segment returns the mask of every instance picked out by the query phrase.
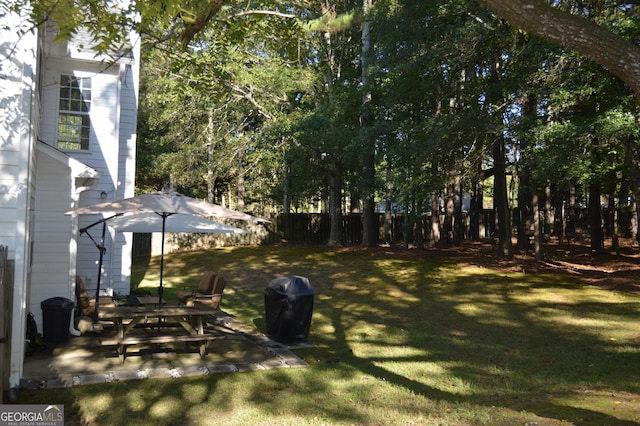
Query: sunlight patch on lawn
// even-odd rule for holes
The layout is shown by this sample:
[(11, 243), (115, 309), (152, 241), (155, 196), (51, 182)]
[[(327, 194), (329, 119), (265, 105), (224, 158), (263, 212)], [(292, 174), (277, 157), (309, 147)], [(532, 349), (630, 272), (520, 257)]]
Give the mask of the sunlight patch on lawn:
[(134, 412), (138, 412), (145, 408), (147, 403), (147, 402), (144, 395), (140, 394), (134, 394), (127, 400), (127, 404), (129, 408), (129, 411)]
[(625, 424), (629, 421), (640, 422), (640, 415), (638, 415), (638, 405), (640, 401), (637, 394), (633, 394), (607, 389), (593, 389), (586, 387), (575, 390), (564, 395), (553, 397), (552, 400), (556, 405), (571, 407), (589, 412), (598, 406), (598, 411), (606, 413), (613, 419), (618, 419)]
[(531, 287), (525, 292), (520, 292), (512, 296), (514, 301), (531, 305), (547, 303), (553, 303), (571, 305), (578, 305), (588, 303), (602, 303), (606, 300), (613, 305), (620, 302), (619, 298), (615, 293), (609, 292), (606, 293), (599, 289), (587, 287), (578, 292), (572, 288), (565, 288), (559, 285), (551, 290), (551, 284), (541, 288), (535, 288)]
[(187, 384), (183, 387), (182, 392), (182, 398), (192, 404), (201, 403), (207, 400), (208, 395), (210, 391), (209, 388), (202, 383), (195, 383), (191, 384)]
[(383, 352), (380, 351), (380, 347), (375, 342), (370, 344), (362, 343), (354, 347), (353, 355), (363, 358), (372, 358), (380, 360), (384, 360), (387, 359), (397, 361), (416, 359), (429, 359), (430, 351), (423, 349), (407, 346), (395, 345), (397, 346), (386, 346)]
[(148, 407), (149, 413), (150, 416), (161, 422), (173, 417), (175, 412), (177, 412), (182, 407), (182, 403), (181, 399), (174, 396), (165, 395), (163, 398), (154, 403)]
[(570, 316), (564, 316), (564, 318), (557, 318), (558, 321), (562, 321), (565, 325), (577, 327), (585, 329), (589, 329), (596, 331), (595, 335), (600, 336), (607, 336), (619, 329), (622, 325), (616, 321), (610, 320), (603, 320), (594, 318)]
[(576, 311), (575, 306), (565, 305), (536, 308), (529, 312), (530, 317), (541, 323), (546, 323), (550, 326), (559, 328), (567, 331), (573, 329), (583, 334), (588, 334), (602, 341), (617, 342), (637, 342), (638, 335), (634, 328), (638, 321), (636, 318), (614, 313), (619, 306), (613, 304), (608, 309), (606, 304), (601, 304), (599, 309), (603, 310), (610, 309), (611, 313), (594, 312), (587, 309), (582, 312)]
[(354, 356), (365, 359), (427, 359), (431, 352), (426, 348), (418, 347), (411, 343), (410, 337), (406, 330), (377, 323), (355, 322), (350, 328), (345, 331), (347, 343)]
[(474, 318), (478, 324), (493, 325), (504, 327), (520, 328), (524, 326), (522, 323), (514, 320), (513, 316), (503, 310), (497, 308), (496, 303), (490, 303), (476, 302), (474, 303), (461, 303), (455, 306), (455, 310), (461, 314), (469, 318)]
[(93, 397), (89, 397), (89, 402), (93, 405), (97, 407), (108, 407), (112, 404), (113, 400), (110, 395), (104, 394), (99, 394)]
[(487, 268), (470, 265), (444, 265), (438, 267), (433, 270), (433, 274), (439, 278), (445, 280), (458, 280), (462, 278), (468, 279), (470, 277), (481, 277), (493, 280), (500, 278), (503, 279), (512, 279), (524, 276), (519, 272), (513, 272), (497, 271)]
[(336, 330), (334, 326), (327, 322), (320, 319), (317, 314), (313, 319), (313, 330), (314, 334), (318, 335), (325, 335), (330, 336), (334, 334)]
[(456, 395), (471, 395), (479, 391), (472, 384), (457, 376), (448, 369), (437, 363), (421, 361), (417, 362), (405, 361), (392, 361), (388, 362), (382, 361), (377, 361), (373, 364), (398, 376), (402, 376), (408, 380), (419, 382), (426, 386), (445, 392)]
[(422, 299), (403, 292), (399, 290), (390, 289), (388, 293), (378, 295), (378, 299), (382, 302), (384, 302), (401, 306), (406, 306), (412, 304), (420, 303)]

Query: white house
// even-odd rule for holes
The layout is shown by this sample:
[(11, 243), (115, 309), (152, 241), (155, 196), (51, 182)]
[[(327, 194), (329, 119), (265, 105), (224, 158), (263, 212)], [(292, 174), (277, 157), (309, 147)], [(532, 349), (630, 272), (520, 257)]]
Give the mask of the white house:
[[(0, 282), (0, 302), (4, 315), (0, 315), (0, 331), (7, 329), (8, 336), (0, 345), (0, 372), (3, 379), (3, 391), (17, 387), (22, 374), (25, 349), (26, 316), (31, 311), (34, 315), (42, 332), (42, 301), (52, 297), (63, 297), (74, 300), (75, 276), (80, 275), (89, 291), (97, 285), (99, 251), (94, 242), (100, 242), (102, 226), (90, 227), (88, 235), (78, 232), (102, 217), (70, 217), (63, 213), (77, 207), (134, 196), (134, 186), (139, 59), (139, 40), (135, 34), (130, 37), (132, 51), (114, 62), (82, 47), (87, 44), (80, 34), (71, 43), (53, 43), (54, 27), (49, 24), (30, 32), (24, 16), (6, 15), (0, 17), (0, 246), (7, 246), (13, 280), (3, 287)], [(129, 294), (131, 235), (113, 235), (107, 232), (100, 287), (107, 293)], [(9, 319), (13, 324), (2, 324)]]

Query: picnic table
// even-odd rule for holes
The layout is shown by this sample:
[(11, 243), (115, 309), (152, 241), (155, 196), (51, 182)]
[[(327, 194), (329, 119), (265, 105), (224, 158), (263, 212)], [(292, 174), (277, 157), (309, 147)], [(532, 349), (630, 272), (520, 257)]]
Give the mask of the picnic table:
[[(205, 318), (216, 312), (209, 307), (167, 306), (161, 307), (144, 305), (139, 306), (103, 307), (98, 312), (98, 319), (114, 322), (114, 337), (100, 338), (101, 345), (113, 345), (117, 346), (119, 356), (121, 364), (125, 362), (127, 346), (149, 343), (166, 344), (178, 342), (199, 342), (199, 351), (201, 358), (205, 358), (207, 341), (225, 338), (224, 334), (207, 333), (204, 329)], [(178, 323), (181, 327), (182, 334), (162, 334), (162, 325), (169, 323)], [(145, 334), (130, 335), (131, 331), (144, 325)]]

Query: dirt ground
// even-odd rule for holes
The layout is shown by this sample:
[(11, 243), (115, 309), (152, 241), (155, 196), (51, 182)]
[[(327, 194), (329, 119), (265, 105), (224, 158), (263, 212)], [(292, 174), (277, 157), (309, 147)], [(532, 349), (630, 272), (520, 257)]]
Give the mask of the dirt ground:
[(498, 256), (498, 252), (492, 241), (472, 242), (464, 242), (460, 246), (440, 248), (412, 248), (408, 250), (397, 247), (380, 247), (376, 250), (391, 252), (397, 256), (424, 257), (450, 257), (460, 262), (481, 266), (528, 273), (538, 273), (547, 272), (567, 274), (581, 279), (603, 288), (619, 291), (640, 293), (640, 248), (629, 239), (620, 239), (620, 248), (617, 253), (612, 248), (611, 240), (605, 241), (605, 250), (600, 253), (592, 253), (588, 238), (575, 239), (568, 243), (558, 244), (557, 239), (553, 238), (544, 243), (544, 260), (538, 261), (534, 258), (533, 248), (526, 252), (516, 248), (514, 243), (514, 260), (506, 260)]

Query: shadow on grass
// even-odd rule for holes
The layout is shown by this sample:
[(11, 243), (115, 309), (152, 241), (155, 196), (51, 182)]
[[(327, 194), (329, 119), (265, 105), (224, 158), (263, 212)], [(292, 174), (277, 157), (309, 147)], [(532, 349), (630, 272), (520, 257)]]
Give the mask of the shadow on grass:
[[(590, 295), (593, 288), (558, 277), (495, 273), (487, 270), (459, 275), (458, 266), (437, 261), (392, 260), (390, 264), (367, 253), (336, 253), (319, 249), (292, 253), (290, 247), (266, 253), (253, 253), (250, 249), (243, 258), (220, 265), (241, 279), (231, 299), (240, 318), (254, 318), (254, 323), (260, 324), (262, 300), (260, 291), (277, 274), (295, 273), (309, 277), (318, 294), (316, 313), (328, 315), (333, 334), (311, 336), (328, 348), (323, 364), (345, 363), (367, 375), (386, 381), (428, 398), (456, 403), (463, 402), (488, 406), (503, 405), (516, 410), (533, 410), (546, 416), (578, 423), (588, 421), (592, 424), (621, 424), (622, 420), (601, 412), (560, 405), (552, 402), (580, 389), (609, 388), (624, 392), (637, 392), (637, 378), (631, 373), (639, 360), (637, 351), (621, 352), (617, 342), (595, 334), (590, 322), (593, 318), (605, 316), (604, 322), (629, 321), (638, 322), (639, 303), (613, 303), (603, 300), (604, 294)], [(395, 373), (393, 367), (403, 363), (436, 363), (448, 365), (441, 380), (459, 382), (467, 388), (462, 392), (428, 378)], [(397, 345), (424, 352), (425, 356), (378, 356), (393, 350)], [(184, 265), (198, 266), (198, 262), (186, 255)], [(264, 278), (260, 287), (255, 272)], [(375, 332), (382, 325), (384, 332)]]
[[(131, 419), (153, 419), (152, 423), (204, 424), (212, 406), (217, 422), (226, 424), (271, 423), (341, 423), (376, 424), (382, 419), (404, 423), (428, 414), (443, 424), (510, 424), (536, 421), (540, 424), (631, 425), (638, 423), (639, 363), (637, 324), (640, 319), (640, 297), (602, 291), (563, 275), (507, 273), (419, 257), (408, 259), (402, 253), (328, 250), (323, 248), (261, 247), (215, 250), (167, 255), (165, 269), (167, 293), (196, 285), (203, 271), (211, 269), (223, 275), (228, 281), (222, 308), (264, 332), (264, 289), (275, 276), (294, 273), (308, 277), (316, 293), (310, 339), (317, 347), (297, 352), (311, 364), (311, 368), (189, 378), (172, 381), (155, 380), (96, 387), (95, 392), (74, 389), (73, 420), (90, 423), (95, 416), (112, 416), (103, 424), (130, 424)], [(157, 267), (155, 258), (148, 262), (146, 275), (140, 281), (142, 288), (155, 285)]]
[[(623, 322), (629, 330), (640, 319), (639, 298), (624, 302), (608, 300), (606, 295), (587, 286), (566, 282), (566, 277), (528, 277), (518, 274), (502, 275), (488, 271), (456, 277), (457, 265), (423, 265), (415, 271), (425, 279), (406, 283), (398, 282), (383, 269), (369, 270), (366, 275), (380, 275), (388, 285), (403, 288), (405, 295), (399, 300), (390, 300), (379, 287), (377, 292), (362, 292), (368, 303), (353, 307), (337, 302), (332, 304), (333, 311), (332, 320), (337, 340), (355, 347), (348, 325), (376, 319), (387, 326), (387, 336), (403, 335), (403, 342), (380, 335), (370, 343), (382, 355), (397, 344), (424, 351), (426, 355), (409, 357), (377, 356), (364, 350), (350, 362), (364, 373), (403, 387), (432, 399), (492, 406), (503, 406), (577, 424), (638, 424), (630, 420), (623, 420), (595, 409), (610, 410), (611, 406), (591, 409), (561, 405), (557, 401), (591, 389), (608, 389), (620, 392), (638, 392), (637, 364), (640, 358), (637, 348), (629, 348), (630, 334), (621, 339), (606, 336), (606, 325), (611, 325), (612, 337)], [(398, 363), (436, 363), (447, 366), (447, 373), (471, 385), (461, 392), (448, 391), (435, 380), (395, 373)], [(626, 338), (627, 343), (618, 343)]]

